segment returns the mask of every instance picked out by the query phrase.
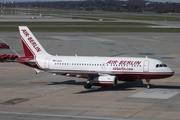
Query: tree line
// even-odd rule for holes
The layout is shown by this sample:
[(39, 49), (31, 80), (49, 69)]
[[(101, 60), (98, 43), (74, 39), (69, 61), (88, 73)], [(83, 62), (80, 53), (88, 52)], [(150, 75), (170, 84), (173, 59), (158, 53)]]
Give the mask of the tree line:
[(180, 3), (164, 2), (166, 3), (160, 2), (151, 2), (144, 0), (130, 0), (126, 1), (112, 0), (86, 0), (84, 1), (66, 1), (48, 2), (22, 2), (10, 3), (6, 3), (6, 7), (32, 7), (51, 8), (61, 9), (78, 10), (90, 11), (97, 10), (108, 11), (123, 12), (144, 12), (142, 11), (161, 13), (179, 13), (180, 11)]

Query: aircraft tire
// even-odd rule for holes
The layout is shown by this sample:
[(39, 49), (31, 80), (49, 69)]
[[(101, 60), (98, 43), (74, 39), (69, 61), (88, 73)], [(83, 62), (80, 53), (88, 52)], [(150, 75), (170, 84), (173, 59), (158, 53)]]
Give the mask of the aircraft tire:
[(147, 85), (147, 89), (150, 89), (152, 86), (151, 85)]
[(85, 84), (84, 85), (85, 90), (86, 89), (89, 89), (93, 86), (91, 84), (87, 83)]

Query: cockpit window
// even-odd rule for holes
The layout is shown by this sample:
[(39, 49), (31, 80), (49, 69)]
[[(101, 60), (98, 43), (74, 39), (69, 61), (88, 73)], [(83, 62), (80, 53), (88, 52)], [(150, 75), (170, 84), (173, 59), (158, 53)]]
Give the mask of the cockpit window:
[(161, 64), (164, 66), (162, 67), (167, 67), (167, 65), (165, 64)]
[(156, 64), (156, 68), (161, 67), (167, 67), (167, 65), (165, 64)]

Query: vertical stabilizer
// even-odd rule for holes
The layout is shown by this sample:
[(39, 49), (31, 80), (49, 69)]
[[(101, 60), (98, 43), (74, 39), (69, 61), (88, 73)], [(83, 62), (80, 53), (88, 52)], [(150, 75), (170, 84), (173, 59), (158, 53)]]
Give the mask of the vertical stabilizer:
[(35, 56), (48, 54), (41, 45), (36, 38), (32, 33), (27, 26), (19, 26), (20, 37), (21, 37), (22, 42), (25, 56)]

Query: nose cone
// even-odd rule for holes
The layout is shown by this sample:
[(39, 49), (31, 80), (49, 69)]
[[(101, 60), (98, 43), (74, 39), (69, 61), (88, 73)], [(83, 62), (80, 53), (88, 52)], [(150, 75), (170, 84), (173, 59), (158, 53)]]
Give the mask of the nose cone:
[(168, 72), (169, 77), (174, 75), (174, 70), (168, 67), (167, 74)]

